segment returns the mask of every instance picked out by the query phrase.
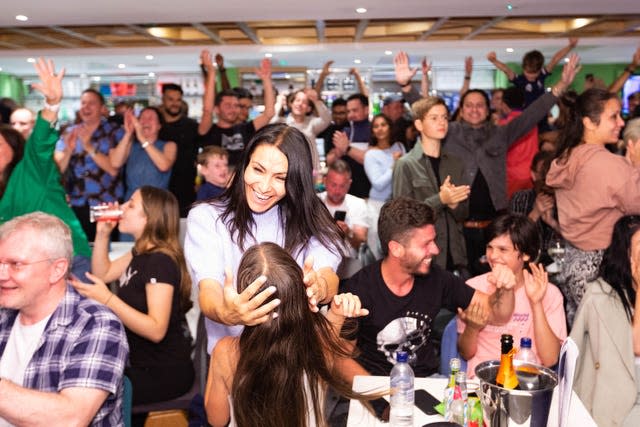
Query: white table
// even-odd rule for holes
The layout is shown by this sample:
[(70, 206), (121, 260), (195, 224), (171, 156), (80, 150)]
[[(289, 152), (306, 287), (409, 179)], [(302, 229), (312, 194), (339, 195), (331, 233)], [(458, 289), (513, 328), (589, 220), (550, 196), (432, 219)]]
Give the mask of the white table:
[[(349, 409), (347, 427), (389, 427), (388, 423), (381, 422), (373, 415), (357, 400), (352, 400)], [(598, 427), (576, 394), (572, 391), (572, 397), (568, 427)], [(360, 392), (384, 391), (389, 389), (389, 377), (375, 376), (355, 376), (352, 390)], [(441, 400), (448, 380), (447, 378), (415, 378), (415, 389), (425, 389), (435, 397)], [(414, 413), (414, 426), (419, 427), (431, 422), (444, 421), (443, 417), (439, 415), (429, 416), (416, 407)], [(557, 386), (553, 395), (547, 427), (558, 427), (558, 413)]]

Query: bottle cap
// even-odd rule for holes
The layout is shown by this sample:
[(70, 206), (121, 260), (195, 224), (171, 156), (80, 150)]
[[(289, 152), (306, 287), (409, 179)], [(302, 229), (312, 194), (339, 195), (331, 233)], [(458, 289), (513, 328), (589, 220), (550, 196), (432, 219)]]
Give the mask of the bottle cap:
[(520, 341), (520, 347), (523, 348), (531, 348), (532, 344), (531, 338), (527, 337), (522, 337)]
[(452, 371), (460, 371), (461, 367), (461, 362), (459, 358), (451, 358), (449, 364), (451, 372)]
[(408, 360), (408, 353), (405, 351), (398, 351), (396, 354), (396, 358), (397, 362), (406, 363)]

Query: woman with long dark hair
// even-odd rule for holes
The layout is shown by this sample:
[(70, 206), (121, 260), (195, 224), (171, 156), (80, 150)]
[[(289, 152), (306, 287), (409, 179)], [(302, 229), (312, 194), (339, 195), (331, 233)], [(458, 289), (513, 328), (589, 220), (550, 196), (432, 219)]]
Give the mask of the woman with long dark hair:
[(574, 385), (574, 389), (599, 426), (606, 427), (619, 426), (628, 427), (640, 425), (640, 300), (637, 296), (640, 279), (640, 215), (628, 215), (620, 218), (614, 225), (610, 245), (604, 252), (598, 279), (588, 284), (574, 322), (571, 337), (577, 344), (580, 351)]
[[(85, 284), (76, 279), (71, 282), (81, 294), (106, 305), (120, 318), (125, 327), (130, 348), (129, 365), (124, 372), (133, 384), (133, 404), (148, 403), (169, 400), (187, 392), (193, 384), (194, 372), (191, 357), (191, 339), (186, 325), (185, 314), (191, 307), (190, 295), (191, 283), (178, 237), (179, 219), (179, 209), (177, 199), (169, 191), (144, 185), (134, 192), (130, 200), (122, 206), (123, 213), (120, 221), (98, 221), (92, 259), (92, 273), (86, 276), (95, 284)], [(121, 231), (134, 236), (135, 244), (131, 251), (112, 261), (108, 257), (109, 237), (116, 223)], [(119, 279), (118, 291), (114, 295), (105, 284)]]
[(343, 234), (314, 191), (310, 150), (304, 135), (297, 129), (281, 124), (265, 126), (249, 142), (230, 187), (217, 199), (197, 205), (189, 212), (185, 252), (194, 281), (198, 284), (200, 308), (207, 318), (208, 346), (209, 353), (217, 340), (225, 336), (238, 336), (242, 329), (240, 325), (252, 325), (267, 321), (279, 301), (275, 300), (262, 304), (276, 289), (268, 288), (254, 297), (261, 284), (259, 279), (239, 295), (233, 287), (223, 286), (226, 267), (235, 276), (243, 251), (256, 243), (271, 241), (283, 247), (303, 268), (307, 290), (312, 308), (319, 302), (329, 302), (337, 290), (338, 278), (335, 272), (340, 260)]
[(567, 243), (563, 271), (563, 291), (566, 301), (567, 317), (570, 326), (585, 289), (586, 283), (596, 278), (604, 249), (609, 246), (614, 223), (625, 214), (640, 213), (640, 162), (634, 158), (630, 161), (607, 150), (605, 145), (617, 143), (624, 123), (620, 115), (621, 107), (616, 95), (600, 89), (590, 89), (578, 96), (570, 111), (566, 124), (559, 137), (556, 156), (547, 174), (546, 182), (555, 192), (560, 232)]
[[(323, 408), (326, 388), (330, 386), (347, 397), (358, 397), (332, 370), (334, 358), (352, 356), (340, 345), (339, 332), (346, 317), (359, 317), (369, 313), (361, 308), (358, 297), (350, 294), (335, 295), (326, 316), (309, 311), (303, 280), (303, 272), (294, 259), (284, 249), (273, 243), (262, 243), (248, 249), (243, 256), (238, 269), (237, 289), (240, 293), (259, 277), (266, 278), (261, 288), (273, 287), (277, 290), (270, 298), (278, 298), (281, 302), (275, 312), (278, 316), (258, 325), (245, 327), (240, 337), (225, 337), (218, 342), (212, 354), (205, 398), (205, 404), (209, 422), (214, 426), (253, 426), (258, 424), (265, 427), (305, 426), (313, 427), (326, 425)], [(225, 281), (233, 282), (229, 275)]]
[(377, 221), (381, 207), (392, 195), (392, 179), (394, 163), (407, 152), (402, 142), (392, 141), (393, 131), (393, 123), (385, 114), (378, 114), (373, 118), (371, 126), (370, 148), (366, 152), (364, 158), (364, 168), (371, 185), (367, 202), (369, 210), (370, 222), (368, 233), (368, 241), (370, 249), (378, 260), (382, 257), (377, 231)]

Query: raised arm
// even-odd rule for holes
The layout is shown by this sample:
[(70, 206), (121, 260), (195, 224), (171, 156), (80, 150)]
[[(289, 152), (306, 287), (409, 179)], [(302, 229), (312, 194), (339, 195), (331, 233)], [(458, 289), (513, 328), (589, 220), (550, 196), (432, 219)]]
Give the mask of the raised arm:
[(216, 77), (216, 71), (212, 61), (210, 52), (206, 50), (202, 50), (200, 57), (201, 63), (204, 67), (206, 71), (205, 80), (205, 90), (203, 96), (202, 115), (198, 130), (198, 135), (205, 135), (210, 129), (213, 124), (213, 111), (215, 103)]
[(320, 96), (322, 92), (324, 87), (324, 82), (328, 74), (330, 74), (330, 67), (333, 63), (335, 61), (330, 60), (325, 63), (319, 75), (315, 85), (314, 88), (316, 92), (317, 92)]
[(40, 81), (31, 85), (33, 89), (43, 94), (45, 98), (45, 106), (41, 113), (42, 118), (51, 123), (55, 122), (58, 116), (58, 112), (63, 95), (62, 82), (65, 72), (64, 68), (56, 75), (53, 60), (50, 59), (46, 61), (42, 58), (38, 58), (34, 66), (39, 77)]
[(360, 93), (366, 96), (369, 96), (369, 91), (365, 83), (359, 72), (356, 68), (351, 68), (350, 70), (350, 74), (353, 75), (356, 80), (358, 87), (359, 93)]
[(464, 77), (463, 84), (460, 91), (460, 98), (469, 90), (473, 69), (473, 59), (470, 55), (465, 58), (465, 72)]
[(116, 147), (109, 152), (109, 160), (114, 167), (119, 168), (125, 164), (130, 153), (133, 142), (133, 134), (140, 125), (132, 110), (128, 109), (124, 115), (124, 128), (125, 132)]
[(275, 115), (275, 94), (273, 87), (271, 76), (272, 65), (270, 59), (264, 58), (261, 62), (261, 67), (254, 70), (258, 77), (262, 80), (264, 97), (264, 111), (257, 117), (253, 121), (256, 131), (268, 124), (273, 116)]
[(215, 56), (215, 60), (220, 76), (221, 86), (222, 90), (227, 90), (232, 89), (230, 85), (224, 64), (224, 60), (223, 56), (218, 52)]
[(406, 52), (400, 51), (394, 58), (394, 69), (396, 81), (401, 88), (405, 100), (410, 104), (420, 99), (420, 95), (418, 91), (413, 89), (411, 82), (417, 71), (417, 68), (410, 68), (409, 58)]
[(487, 54), (487, 58), (496, 68), (505, 73), (509, 81), (512, 81), (516, 76), (515, 72), (508, 66), (504, 63), (498, 60), (495, 52), (492, 51)]
[(570, 38), (568, 45), (556, 52), (551, 59), (545, 66), (547, 73), (551, 73), (556, 65), (576, 46), (578, 42), (578, 38)]
[(314, 117), (311, 121), (311, 132), (316, 136), (329, 126), (331, 122), (331, 112), (320, 98), (318, 92), (313, 89), (308, 88), (304, 90), (309, 102), (312, 102), (315, 107), (317, 113), (317, 117)]
[(628, 79), (634, 72), (640, 63), (640, 47), (638, 47), (635, 52), (630, 63), (623, 71), (619, 77), (610, 85), (608, 89), (610, 93), (616, 93), (620, 91)]
[(424, 57), (421, 63), (422, 68), (421, 85), (420, 93), (423, 98), (429, 97), (429, 86), (430, 88), (429, 79), (429, 74), (432, 68), (431, 62), (427, 60), (427, 57)]

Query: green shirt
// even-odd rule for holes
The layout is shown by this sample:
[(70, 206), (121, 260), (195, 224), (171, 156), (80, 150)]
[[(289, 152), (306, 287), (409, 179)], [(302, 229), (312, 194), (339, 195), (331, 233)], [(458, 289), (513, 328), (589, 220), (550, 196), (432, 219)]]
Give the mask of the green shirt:
[(18, 216), (37, 211), (41, 211), (56, 216), (71, 228), (74, 250), (74, 254), (91, 258), (91, 250), (86, 236), (79, 221), (66, 201), (66, 194), (61, 182), (61, 175), (56, 164), (53, 159), (53, 155), (58, 136), (57, 131), (45, 120), (38, 115), (33, 131), (26, 143), (23, 158), (15, 167), (10, 177), (4, 194), (0, 200), (0, 224)]

